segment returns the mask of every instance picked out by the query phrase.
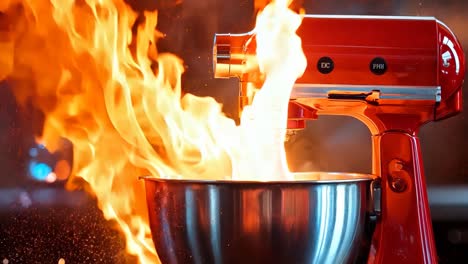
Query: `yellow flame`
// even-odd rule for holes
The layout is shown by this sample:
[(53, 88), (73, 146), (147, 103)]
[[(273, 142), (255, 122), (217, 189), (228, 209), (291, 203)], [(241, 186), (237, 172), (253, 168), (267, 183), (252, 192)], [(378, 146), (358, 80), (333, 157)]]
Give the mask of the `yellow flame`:
[[(143, 23), (139, 24), (136, 35), (131, 32), (138, 15), (122, 0), (18, 0), (2, 2), (0, 10), (13, 15), (15, 24), (7, 29), (9, 36), (0, 39), (1, 46), (6, 48), (0, 52), (0, 77), (7, 76), (15, 86), (15, 94), (20, 103), (32, 102), (47, 115), (42, 139), (51, 150), (60, 136), (70, 139), (74, 146), (73, 176), (85, 179), (96, 196), (106, 218), (116, 220), (126, 236), (128, 253), (138, 256), (140, 263), (153, 263), (158, 260), (151, 239), (146, 209), (143, 182), (138, 180), (138, 176), (148, 174), (163, 178), (230, 179), (268, 180), (289, 179), (283, 144), (289, 97), (294, 82), (305, 70), (306, 60), (301, 47), (301, 41), (295, 33), (301, 22), (301, 16), (287, 9), (290, 1), (274, 1), (259, 14), (255, 31), (257, 35), (257, 55), (260, 68), (266, 76), (264, 85), (256, 94), (252, 104), (243, 113), (240, 127), (223, 114), (221, 107), (213, 98), (181, 94), (181, 76), (184, 70), (182, 61), (176, 55), (159, 53), (154, 45), (161, 34), (155, 31), (157, 20), (157, 12), (147, 12)], [(19, 4), (23, 9), (15, 8)]]

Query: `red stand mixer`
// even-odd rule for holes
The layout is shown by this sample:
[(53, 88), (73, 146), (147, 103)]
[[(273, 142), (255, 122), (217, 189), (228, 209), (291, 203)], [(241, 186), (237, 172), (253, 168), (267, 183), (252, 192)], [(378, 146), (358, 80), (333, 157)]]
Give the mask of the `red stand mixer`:
[[(376, 225), (372, 235), (367, 263), (437, 263), (437, 258), (428, 203), (418, 132), (420, 127), (429, 121), (438, 121), (458, 114), (462, 109), (462, 87), (465, 71), (465, 58), (460, 44), (449, 28), (435, 18), (425, 17), (343, 16), (324, 16), (306, 15), (298, 31), (308, 63), (305, 73), (296, 83), (293, 89), (289, 106), (288, 129), (303, 129), (308, 119), (315, 119), (319, 115), (344, 115), (354, 117), (366, 124), (372, 134), (373, 156), (372, 173), (378, 177), (373, 183), (373, 198), (376, 215)], [(248, 103), (247, 92), (249, 84), (260, 87), (262, 77), (258, 70), (247, 67), (255, 52), (255, 35), (251, 33), (241, 34), (216, 34), (214, 50), (214, 75), (219, 78), (237, 77), (240, 81), (240, 109)]]

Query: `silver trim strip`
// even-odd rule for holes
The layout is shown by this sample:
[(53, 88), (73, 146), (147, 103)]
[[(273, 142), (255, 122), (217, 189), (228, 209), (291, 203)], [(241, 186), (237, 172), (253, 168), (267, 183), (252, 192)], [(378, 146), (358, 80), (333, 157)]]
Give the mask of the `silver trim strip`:
[(379, 91), (380, 93), (379, 99), (396, 100), (432, 100), (436, 102), (441, 102), (441, 86), (402, 86), (356, 85), (308, 84), (295, 84), (292, 91), (291, 96), (292, 99), (305, 98), (327, 98), (331, 91), (333, 91), (363, 93), (369, 93), (373, 91)]

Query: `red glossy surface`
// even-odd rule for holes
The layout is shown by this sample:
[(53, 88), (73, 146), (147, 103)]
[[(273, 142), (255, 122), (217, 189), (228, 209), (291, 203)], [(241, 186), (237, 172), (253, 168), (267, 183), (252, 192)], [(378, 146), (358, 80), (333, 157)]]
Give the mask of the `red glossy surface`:
[(309, 120), (318, 119), (317, 110), (314, 109), (303, 105), (298, 104), (293, 101), (289, 101), (288, 112), (288, 122), (287, 127), (290, 129), (301, 129), (305, 128), (306, 124), (306, 120)]
[[(382, 186), (381, 218), (378, 222), (374, 234), (368, 263), (437, 263), (437, 258), (427, 197), (419, 140), (415, 137), (404, 133), (390, 132), (374, 137), (375, 147), (380, 156), (380, 171)], [(396, 192), (390, 187), (394, 178), (403, 179), (407, 184), (406, 190), (402, 192)], [(402, 161), (402, 169), (391, 167), (392, 161), (397, 160)]]
[[(297, 32), (303, 43), (303, 49), (308, 61), (308, 66), (304, 74), (296, 83), (317, 83), (322, 84), (393, 85), (436, 86), (438, 82), (438, 60), (437, 21), (433, 19), (404, 19), (382, 18), (376, 19), (372, 17), (306, 16)], [(233, 53), (239, 51), (237, 47), (243, 43), (247, 46), (246, 53), (255, 54), (255, 41), (248, 41), (248, 35), (232, 38)], [(384, 75), (373, 74), (369, 69), (371, 61), (378, 56), (386, 61), (388, 69)], [(334, 65), (334, 70), (328, 74), (322, 74), (317, 69), (318, 60), (324, 56), (332, 58)]]
[(462, 47), (451, 30), (439, 21), (437, 24), (437, 33), (439, 56), (438, 66), (439, 68), (439, 83), (442, 88), (442, 101), (436, 109), (436, 114), (435, 119), (438, 120), (450, 117), (458, 113), (462, 110), (462, 91), (461, 89), (463, 84), (465, 72), (465, 57)]
[[(298, 35), (302, 38), (304, 51), (308, 60), (308, 66), (304, 75), (297, 83), (337, 84), (414, 85), (433, 86), (437, 84), (437, 49), (435, 20), (383, 19), (361, 18), (322, 18), (306, 17), (298, 31)], [(371, 60), (379, 56), (384, 59), (389, 67), (384, 75), (375, 75), (369, 69)], [(322, 74), (317, 71), (317, 62), (321, 56), (329, 56), (334, 62), (334, 70), (328, 74)]]

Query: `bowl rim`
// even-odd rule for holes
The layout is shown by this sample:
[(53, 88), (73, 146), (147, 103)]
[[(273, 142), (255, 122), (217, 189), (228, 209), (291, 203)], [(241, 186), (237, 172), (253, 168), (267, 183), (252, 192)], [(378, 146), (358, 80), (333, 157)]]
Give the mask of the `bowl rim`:
[(309, 184), (332, 183), (350, 183), (375, 180), (378, 176), (373, 174), (341, 172), (327, 172), (318, 171), (314, 172), (293, 172), (292, 174), (296, 176), (305, 177), (311, 176), (310, 179), (301, 178), (292, 180), (275, 180), (271, 181), (253, 180), (237, 180), (221, 179), (217, 180), (213, 179), (186, 179), (178, 177), (166, 178), (154, 176), (140, 176), (138, 179), (153, 182), (181, 183), (204, 184), (260, 184), (264, 185), (277, 184)]

